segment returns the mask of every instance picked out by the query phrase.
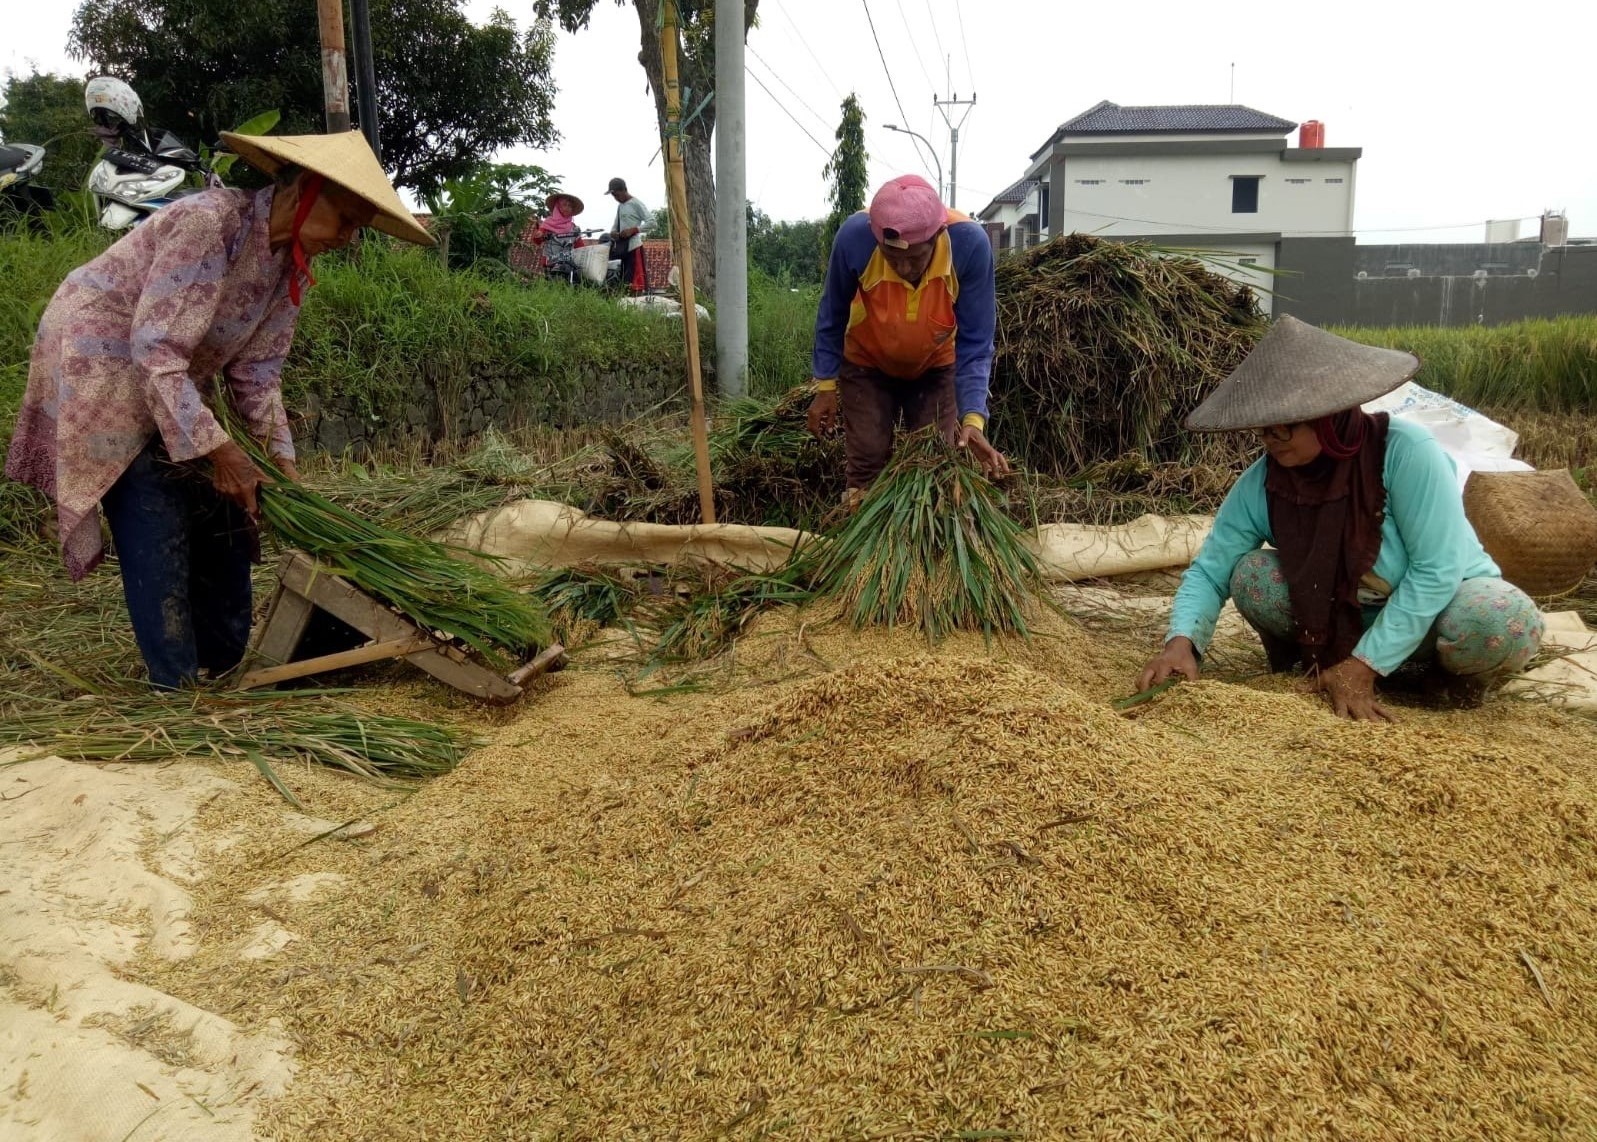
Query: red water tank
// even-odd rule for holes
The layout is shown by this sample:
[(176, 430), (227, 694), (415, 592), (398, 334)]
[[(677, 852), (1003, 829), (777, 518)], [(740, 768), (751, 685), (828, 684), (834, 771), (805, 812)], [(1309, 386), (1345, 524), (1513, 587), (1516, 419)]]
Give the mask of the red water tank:
[(1300, 125), (1300, 148), (1307, 149), (1316, 149), (1324, 147), (1324, 124), (1317, 120), (1309, 120)]

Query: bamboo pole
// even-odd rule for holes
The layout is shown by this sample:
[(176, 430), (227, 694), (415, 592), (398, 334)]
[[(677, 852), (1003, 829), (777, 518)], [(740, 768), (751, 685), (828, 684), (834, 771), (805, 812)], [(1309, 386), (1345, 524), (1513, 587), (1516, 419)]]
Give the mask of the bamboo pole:
[(703, 524), (716, 523), (709, 459), (707, 425), (701, 369), (692, 265), (691, 234), (681, 142), (681, 96), (678, 74), (678, 26), (675, 0), (661, 0), (660, 40), (666, 109), (666, 120), (663, 144), (667, 162), (668, 201), (673, 243), (677, 254), (690, 385), (691, 425)]
[(318, 19), (323, 73), (326, 134), (341, 134), (350, 130), (351, 122), (349, 111), (342, 0), (317, 0)]

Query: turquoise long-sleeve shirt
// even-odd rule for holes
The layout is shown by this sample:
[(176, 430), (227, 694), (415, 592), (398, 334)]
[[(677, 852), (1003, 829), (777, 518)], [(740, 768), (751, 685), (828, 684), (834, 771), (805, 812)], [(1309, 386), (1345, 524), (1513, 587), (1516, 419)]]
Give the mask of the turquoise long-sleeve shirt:
[[(1500, 578), (1500, 571), (1482, 547), (1465, 514), (1453, 462), (1426, 428), (1394, 418), (1390, 423), (1383, 472), (1387, 499), (1374, 575), (1392, 587), (1390, 596), (1352, 653), (1384, 677), (1398, 668), (1421, 644), (1438, 615), (1449, 604), (1466, 578)], [(1265, 485), (1265, 461), (1262, 457), (1243, 474), (1221, 505), (1211, 533), (1183, 577), (1175, 599), (1166, 640), (1185, 635), (1202, 654), (1211, 642), (1218, 617), (1229, 595), (1232, 572), (1243, 555), (1273, 542)]]

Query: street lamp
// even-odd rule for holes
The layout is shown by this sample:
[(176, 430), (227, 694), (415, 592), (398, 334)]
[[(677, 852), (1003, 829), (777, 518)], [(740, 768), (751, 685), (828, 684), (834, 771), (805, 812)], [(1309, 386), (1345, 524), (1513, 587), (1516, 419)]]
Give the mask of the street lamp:
[(932, 156), (937, 167), (938, 191), (940, 198), (943, 192), (943, 177), (941, 164), (934, 146), (923, 135), (903, 127), (893, 124), (884, 124), (887, 130), (909, 135), (925, 143)]

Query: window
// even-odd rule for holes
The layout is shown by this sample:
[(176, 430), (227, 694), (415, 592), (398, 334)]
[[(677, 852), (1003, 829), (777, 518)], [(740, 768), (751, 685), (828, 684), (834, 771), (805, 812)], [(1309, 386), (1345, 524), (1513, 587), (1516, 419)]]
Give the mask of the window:
[(1239, 265), (1257, 265), (1258, 261), (1257, 257), (1248, 256), (1246, 257), (1241, 257), (1237, 260)]
[(1039, 192), (1039, 212), (1040, 228), (1045, 232), (1050, 226), (1051, 211), (1050, 194), (1050, 184), (1045, 182), (1041, 186)]
[(1293, 185), (1306, 185), (1312, 183), (1312, 179), (1308, 178), (1286, 178), (1285, 183)]
[(1149, 180), (1142, 178), (1134, 178), (1132, 179), (1123, 179), (1119, 180), (1121, 185), (1132, 186), (1137, 186), (1146, 185)]
[(1326, 184), (1343, 184), (1345, 180), (1342, 178), (1327, 178), (1324, 180)]
[(1263, 176), (1232, 176), (1233, 193), (1232, 200), (1232, 213), (1258, 213), (1259, 185)]
[(1090, 186), (1103, 185), (1101, 184), (1105, 181), (1101, 179), (1077, 179), (1076, 181), (1077, 185)]

